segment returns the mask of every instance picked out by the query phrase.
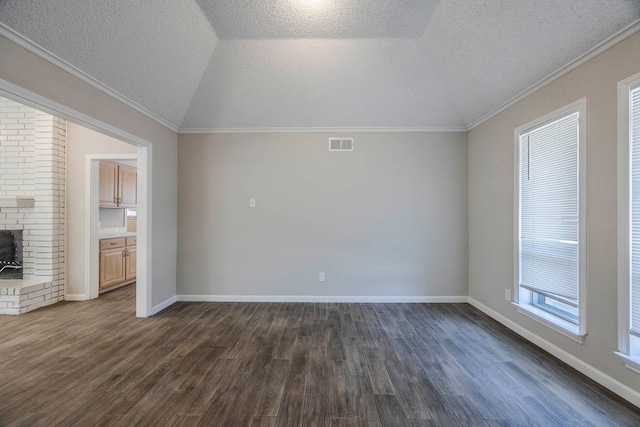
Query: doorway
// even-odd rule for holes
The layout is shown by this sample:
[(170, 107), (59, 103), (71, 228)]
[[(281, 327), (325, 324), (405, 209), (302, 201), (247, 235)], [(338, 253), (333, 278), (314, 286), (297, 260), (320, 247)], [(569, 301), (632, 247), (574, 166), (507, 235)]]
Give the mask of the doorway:
[[(95, 119), (85, 114), (52, 101), (4, 81), (0, 80), (0, 95), (38, 110), (43, 111), (71, 122), (120, 140), (137, 147), (138, 179), (137, 187), (138, 191), (137, 228), (137, 255), (136, 304), (136, 317), (147, 317), (152, 314), (151, 301), (151, 212), (150, 205), (152, 182), (151, 166), (152, 152), (152, 146), (150, 142)], [(91, 299), (91, 280), (85, 280), (85, 294), (69, 294), (65, 292), (64, 300), (82, 300)], [(88, 269), (85, 278), (89, 278), (94, 260), (91, 240), (85, 252), (84, 266)], [(87, 233), (91, 236), (91, 208), (85, 214), (89, 220), (85, 222), (84, 227)], [(76, 223), (66, 225), (71, 227), (83, 226)], [(67, 259), (65, 255), (64, 268), (66, 272)], [(86, 186), (90, 187), (91, 180), (87, 180)], [(65, 241), (67, 232), (65, 230)]]
[[(127, 230), (127, 218), (126, 213), (128, 209), (101, 208), (99, 200), (100, 175), (99, 171), (101, 162), (108, 162), (112, 164), (121, 164), (135, 162), (137, 168), (137, 154), (124, 155), (120, 154), (93, 154), (86, 157), (87, 176), (89, 181), (85, 198), (87, 204), (85, 222), (88, 226), (86, 237), (87, 252), (88, 259), (85, 284), (85, 293), (90, 300), (99, 297), (101, 289), (100, 277), (104, 268), (100, 269), (101, 242), (118, 238), (122, 236), (132, 236)], [(111, 213), (115, 210), (123, 211), (114, 216), (121, 223), (105, 224), (106, 219), (103, 213)], [(123, 246), (122, 253), (126, 256), (128, 251), (127, 246)], [(120, 258), (119, 262), (124, 269), (126, 262)], [(123, 273), (123, 283), (128, 275)], [(113, 230), (120, 227), (125, 230)], [(109, 250), (118, 252), (118, 248)], [(136, 219), (138, 206), (136, 202)], [(130, 238), (125, 237), (124, 243)]]

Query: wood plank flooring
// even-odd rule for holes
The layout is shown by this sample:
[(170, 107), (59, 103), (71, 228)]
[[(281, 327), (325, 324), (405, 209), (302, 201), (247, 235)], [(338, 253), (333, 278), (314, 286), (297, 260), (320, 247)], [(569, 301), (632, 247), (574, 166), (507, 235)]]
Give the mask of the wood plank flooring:
[(466, 304), (178, 303), (150, 319), (135, 319), (134, 287), (130, 285), (89, 302), (59, 304), (16, 317), (0, 315), (0, 426), (142, 426), (429, 426), (640, 426), (640, 411)]

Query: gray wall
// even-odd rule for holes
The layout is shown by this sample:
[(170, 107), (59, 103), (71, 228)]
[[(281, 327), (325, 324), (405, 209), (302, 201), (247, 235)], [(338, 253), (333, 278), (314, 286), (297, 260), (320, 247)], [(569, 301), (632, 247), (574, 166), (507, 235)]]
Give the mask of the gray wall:
[[(357, 133), (352, 135), (312, 133), (202, 134), (181, 135), (179, 145), (179, 210), (178, 295), (303, 296), (459, 296), (467, 294), (467, 138), (465, 133)], [(355, 152), (328, 152), (329, 136), (354, 136)], [(318, 283), (319, 271), (326, 271), (326, 283)], [(248, 208), (251, 197), (257, 199), (257, 208)]]
[[(640, 389), (640, 376), (624, 368), (621, 361), (613, 353), (617, 348), (617, 88), (617, 82), (640, 71), (640, 33), (635, 35), (596, 57), (565, 76), (537, 91), (469, 133), (469, 288), (470, 296), (507, 318), (599, 370), (636, 390)], [(514, 129), (535, 119), (585, 96), (588, 98), (587, 229), (588, 270), (587, 283), (587, 334), (585, 345), (580, 345), (517, 313), (514, 306), (504, 300), (504, 288), (513, 289), (514, 247)]]
[(150, 197), (153, 216), (151, 231), (153, 242), (152, 263), (151, 302), (152, 306), (158, 305), (175, 295), (176, 283), (177, 163), (177, 134), (84, 82), (40, 58), (5, 38), (0, 36), (0, 78), (11, 83), (144, 139), (153, 143), (152, 154), (152, 177), (153, 185)]

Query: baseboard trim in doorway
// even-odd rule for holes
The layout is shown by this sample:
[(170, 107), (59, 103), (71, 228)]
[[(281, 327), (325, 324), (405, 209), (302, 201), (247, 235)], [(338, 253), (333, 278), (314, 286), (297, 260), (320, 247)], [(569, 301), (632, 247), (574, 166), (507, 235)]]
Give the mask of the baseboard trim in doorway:
[(469, 297), (468, 302), (473, 306), (516, 333), (569, 365), (580, 372), (636, 406), (640, 407), (640, 392), (632, 389), (573, 355), (537, 335), (474, 299)]
[(283, 295), (177, 295), (177, 301), (200, 302), (283, 302), (318, 303), (322, 302), (345, 303), (464, 303), (468, 302), (468, 296), (305, 296), (295, 295), (291, 296)]
[(65, 294), (64, 299), (66, 301), (84, 301), (88, 300), (88, 299), (85, 294)]
[(168, 307), (177, 302), (177, 298), (178, 297), (174, 296), (170, 298), (155, 306), (151, 308), (150, 315), (151, 316), (152, 316), (158, 313)]

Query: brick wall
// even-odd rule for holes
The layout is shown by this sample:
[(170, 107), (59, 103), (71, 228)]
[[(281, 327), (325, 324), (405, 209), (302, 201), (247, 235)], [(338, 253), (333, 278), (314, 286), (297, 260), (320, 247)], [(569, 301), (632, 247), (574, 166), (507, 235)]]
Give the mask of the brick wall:
[(44, 289), (39, 290), (35, 300), (29, 299), (35, 307), (62, 301), (64, 293), (65, 169), (66, 121), (0, 97), (0, 196), (34, 196), (34, 208), (0, 208), (0, 229), (22, 229), (24, 241), (24, 274), (26, 279), (36, 277), (45, 279)]
[(16, 196), (25, 194), (33, 195), (35, 188), (35, 176), (34, 172), (35, 164), (35, 128), (36, 110), (4, 98), (0, 97), (0, 196)]

